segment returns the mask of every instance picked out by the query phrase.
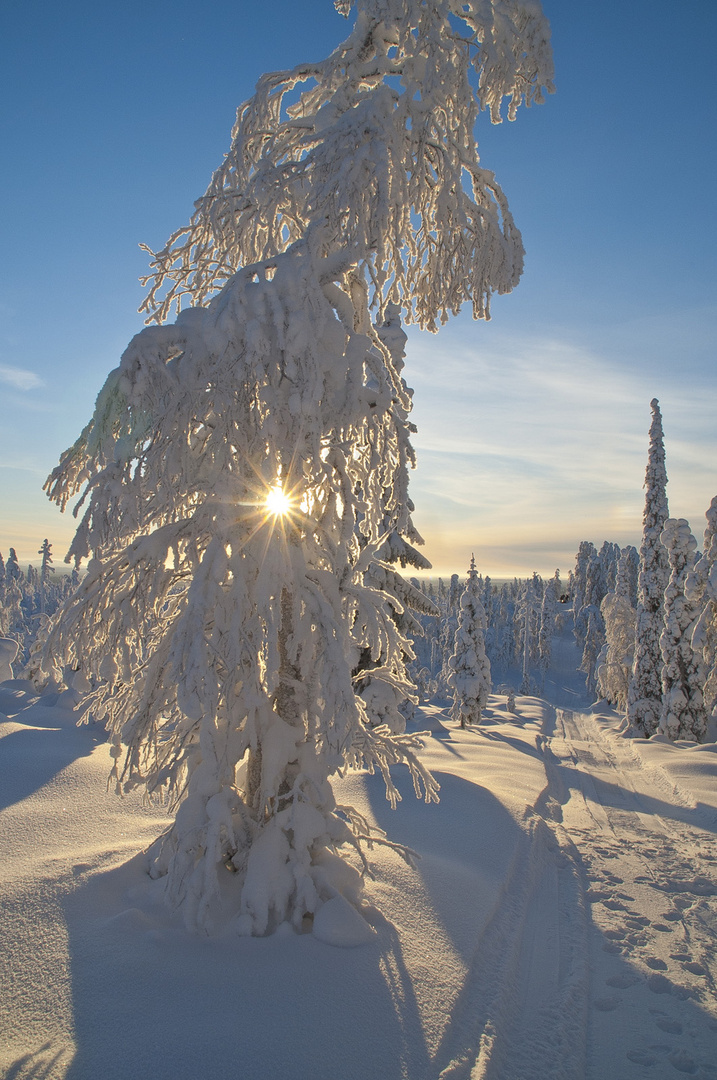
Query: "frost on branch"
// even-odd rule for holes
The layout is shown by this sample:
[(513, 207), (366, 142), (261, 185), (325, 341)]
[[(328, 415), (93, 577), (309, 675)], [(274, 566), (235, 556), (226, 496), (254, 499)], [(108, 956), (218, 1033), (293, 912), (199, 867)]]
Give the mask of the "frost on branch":
[[(403, 379), (402, 309), (428, 327), (470, 298), (476, 315), (486, 315), (490, 292), (510, 290), (520, 274), (522, 246), (495, 178), (479, 166), (472, 131), (479, 107), (497, 119), (501, 101), (537, 101), (551, 74), (547, 26), (536, 3), (360, 0), (353, 32), (327, 61), (262, 78), (253, 99), (240, 108), (231, 150), (188, 226), (157, 255), (145, 308), (154, 322), (165, 323), (176, 301), (177, 322), (149, 327), (134, 338), (99, 395), (94, 417), (47, 481), (48, 494), (63, 507), (78, 494), (80, 523), (67, 558), (89, 559), (86, 576), (49, 633), (43, 658), (47, 668), (82, 670), (91, 687), (84, 708), (112, 732), (117, 790), (140, 786), (170, 799), (177, 820), (151, 850), (151, 873), (166, 878), (168, 895), (192, 926), (216, 926), (221, 893), (234, 895), (238, 932), (264, 934), (286, 919), (298, 927), (339, 891), (357, 904), (366, 846), (388, 842), (354, 808), (336, 805), (329, 778), (353, 766), (381, 772), (392, 804), (400, 797), (388, 769), (403, 762), (426, 801), (437, 799), (437, 785), (418, 759), (419, 736), (403, 733), (396, 701), (412, 694), (406, 672), (412, 609), (430, 611), (432, 604), (402, 578), (395, 564), (423, 565), (406, 485), (413, 460), (410, 392)], [(340, 857), (352, 848), (355, 866)]]
[(489, 317), (490, 294), (509, 292), (518, 282), (523, 267), (523, 246), (503, 193), (492, 172), (481, 166), (473, 130), (482, 109), (498, 124), (504, 98), (511, 121), (522, 101), (529, 106), (554, 88), (549, 28), (537, 0), (357, 0), (355, 25), (349, 37), (326, 60), (263, 76), (253, 97), (238, 109), (231, 146), (187, 227), (178, 230), (153, 258), (149, 292), (143, 306), (150, 319), (164, 321), (186, 296), (193, 305), (200, 305), (241, 266), (265, 260), (305, 240), (311, 229), (322, 222), (321, 253), (346, 252), (371, 281), (372, 298), (381, 311), (389, 300), (404, 305), (407, 317), (430, 329), (469, 302), (476, 317)]

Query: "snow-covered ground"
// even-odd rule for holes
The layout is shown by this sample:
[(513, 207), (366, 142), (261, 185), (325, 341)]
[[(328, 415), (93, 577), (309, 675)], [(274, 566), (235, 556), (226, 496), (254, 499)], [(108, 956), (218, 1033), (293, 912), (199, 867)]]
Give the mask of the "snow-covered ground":
[(378, 778), (354, 773), (338, 783), (339, 792), (390, 834), (422, 855), (414, 871), (388, 849), (374, 849), (375, 880), (367, 882), (363, 944), (334, 947), (351, 939), (351, 923), (339, 906), (322, 920), (321, 936), (294, 934), (287, 926), (265, 939), (191, 937), (161, 903), (162, 883), (148, 880), (140, 851), (164, 825), (163, 812), (107, 792), (110, 757), (97, 729), (75, 727), (72, 711), (35, 700), (23, 683), (0, 683), (0, 1002), (0, 1073), (4, 1078), (60, 1080), (228, 1080), (399, 1080), (478, 1080), (631, 1080), (637, 1078), (717, 1077), (717, 745), (687, 746), (625, 739), (613, 711), (587, 708), (573, 684), (560, 677), (560, 655), (545, 691), (555, 702), (524, 696), (508, 714), (504, 697), (493, 696), (482, 726), (461, 731), (437, 706), (424, 706), (418, 721), (431, 732), (422, 755), (441, 783), (441, 803), (430, 807), (415, 801), (408, 776), (397, 773), (404, 800), (391, 812)]

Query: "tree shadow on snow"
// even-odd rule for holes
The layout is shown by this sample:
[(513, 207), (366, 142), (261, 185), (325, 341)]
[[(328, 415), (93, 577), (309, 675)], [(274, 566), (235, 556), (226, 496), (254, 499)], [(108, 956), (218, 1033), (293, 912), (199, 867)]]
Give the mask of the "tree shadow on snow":
[(405, 767), (395, 767), (391, 773), (403, 799), (393, 811), (387, 801), (383, 782), (378, 776), (366, 777), (366, 789), (376, 821), (391, 841), (406, 845), (420, 855), (417, 869), (436, 915), (459, 952), (464, 953), (472, 949), (483, 910), (494, 902), (497, 890), (507, 876), (519, 845), (524, 842), (525, 836), (505, 807), (486, 788), (450, 773), (433, 771), (441, 787), (439, 804), (422, 805), (417, 802), (408, 771)]
[[(0, 811), (23, 800), (39, 790), (76, 759), (89, 755), (97, 744), (105, 739), (105, 733), (93, 729), (70, 727), (23, 727), (0, 738)], [(20, 713), (16, 722), (25, 723), (25, 713)], [(51, 722), (50, 710), (46, 710), (48, 722)]]
[(160, 902), (160, 882), (149, 883), (141, 856), (113, 870), (90, 876), (65, 902), (72, 979), (76, 1054), (63, 1080), (146, 1080), (147, 1075), (176, 1080), (273, 1080), (281, 1076), (297, 1080), (389, 1080), (425, 1077), (429, 1059), (419, 1010), (395, 929), (375, 912), (376, 941), (356, 948), (335, 948), (284, 927), (268, 938), (210, 937), (188, 934)]
[(472, 731), (489, 740), (504, 743), (519, 752), (528, 756), (538, 759), (542, 759), (542, 754), (535, 744), (519, 738), (510, 736), (505, 730), (505, 721), (502, 721), (504, 730), (498, 731), (490, 727), (477, 726), (472, 728), (467, 728), (466, 731), (470, 732)]
[(65, 1078), (68, 1060), (73, 1053), (62, 1041), (51, 1041), (47, 1042), (38, 1049), (24, 1054), (14, 1062), (10, 1066), (3, 1074), (3, 1080), (59, 1080)]
[(451, 741), (453, 732), (445, 725), (450, 719), (450, 713), (448, 709), (440, 709), (434, 705), (430, 712), (422, 711), (407, 725), (409, 731), (428, 731), (437, 739)]
[(577, 767), (568, 765), (563, 762), (559, 766), (562, 780), (567, 788), (585, 790), (587, 784), (594, 788), (598, 801), (602, 806), (633, 813), (657, 816), (694, 827), (703, 831), (717, 833), (717, 818), (713, 808), (698, 802), (695, 807), (681, 806), (641, 792), (637, 793), (625, 787), (605, 781), (596, 776)]
[[(404, 798), (393, 813), (379, 778), (365, 777), (376, 818), (392, 840), (409, 845), (423, 856), (415, 872), (386, 856), (399, 875), (394, 880), (388, 866), (382, 911), (366, 912), (377, 933), (375, 941), (357, 948), (336, 948), (283, 928), (267, 939), (189, 935), (161, 904), (161, 882), (149, 883), (141, 856), (113, 870), (90, 875), (65, 901), (73, 995), (76, 1054), (64, 1080), (132, 1080), (154, 1075), (179, 1080), (272, 1080), (279, 1075), (298, 1080), (428, 1080), (433, 1077), (436, 1025), (449, 1025), (451, 1008), (459, 995), (454, 964), (432, 973), (427, 985), (422, 939), (439, 922), (456, 951), (469, 963), (484, 925), (494, 909), (522, 832), (490, 792), (450, 774), (439, 775), (443, 798), (438, 807), (417, 804), (406, 769), (394, 770)], [(422, 900), (420, 911), (401, 889), (404, 882)], [(407, 915), (414, 928), (403, 932), (391, 923), (401, 924)], [(390, 896), (397, 897), (398, 915), (390, 909)], [(427, 992), (440, 1002), (423, 1000)], [(437, 1020), (436, 1008), (446, 1013)]]

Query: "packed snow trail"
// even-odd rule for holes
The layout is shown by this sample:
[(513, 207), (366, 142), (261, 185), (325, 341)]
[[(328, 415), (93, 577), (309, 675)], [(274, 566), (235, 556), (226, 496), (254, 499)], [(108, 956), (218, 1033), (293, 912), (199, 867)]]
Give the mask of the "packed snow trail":
[(545, 814), (561, 824), (581, 856), (592, 912), (589, 955), (591, 979), (587, 1053), (587, 1078), (647, 1075), (673, 1078), (680, 1073), (702, 1077), (717, 1077), (717, 990), (714, 977), (717, 948), (717, 853), (714, 810), (699, 805), (658, 770), (643, 767), (636, 744), (605, 731), (595, 716), (558, 708), (538, 741), (545, 758), (548, 783), (542, 802)]

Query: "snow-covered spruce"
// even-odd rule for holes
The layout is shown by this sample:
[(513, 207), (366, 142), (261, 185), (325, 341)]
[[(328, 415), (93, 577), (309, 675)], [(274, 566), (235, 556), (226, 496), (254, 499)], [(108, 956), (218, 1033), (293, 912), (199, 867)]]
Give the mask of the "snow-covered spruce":
[(706, 732), (707, 718), (703, 696), (706, 673), (701, 651), (695, 651), (692, 643), (693, 631), (700, 614), (699, 602), (689, 599), (685, 587), (687, 578), (694, 568), (697, 550), (697, 544), (686, 519), (668, 519), (662, 533), (662, 540), (669, 557), (671, 576), (665, 592), (664, 627), (660, 640), (663, 662), (662, 678), (663, 698), (658, 731), (672, 739), (703, 740)]
[(553, 581), (544, 585), (540, 614), (540, 623), (538, 637), (538, 648), (541, 688), (544, 687), (546, 674), (550, 667), (552, 652), (552, 640), (555, 629), (556, 609), (556, 595)]
[(587, 625), (587, 620), (582, 617), (583, 609), (590, 604), (589, 593), (588, 573), (589, 567), (597, 560), (597, 552), (593, 543), (589, 541), (581, 541), (576, 556), (576, 564), (572, 576), (572, 588), (574, 631), (577, 643), (581, 653), (584, 648)]
[(646, 494), (638, 582), (638, 601), (636, 621), (636, 639), (634, 667), (629, 687), (627, 715), (631, 723), (646, 736), (654, 734), (657, 729), (662, 709), (662, 654), (660, 648), (660, 639), (664, 625), (664, 595), (670, 573), (668, 556), (661, 540), (662, 531), (668, 518), (668, 506), (666, 492), (667, 479), (661, 414), (657, 398), (651, 401), (652, 418), (648, 459), (645, 482)]
[(705, 667), (706, 676), (703, 693), (706, 712), (714, 721), (717, 708), (717, 495), (706, 512), (707, 525), (704, 532), (704, 550), (697, 560), (694, 567), (687, 575), (685, 582), (685, 592), (687, 599), (699, 609), (700, 614), (692, 633), (692, 645), (694, 650), (701, 654)]
[(604, 541), (599, 552), (591, 542), (583, 541), (579, 546), (573, 578), (573, 611), (575, 636), (582, 653), (581, 670), (585, 671), (588, 690), (592, 692), (595, 688), (595, 665), (597, 657), (605, 642), (604, 625), (600, 611), (601, 604), (607, 593), (614, 589), (620, 552), (619, 545)]
[[(405, 761), (427, 800), (436, 798), (436, 785), (415, 756), (416, 739), (373, 726), (357, 687), (365, 678), (401, 681), (410, 650), (397, 622), (407, 599), (383, 553), (392, 536), (416, 542), (407, 493), (411, 399), (384, 328), (401, 331), (393, 304), (429, 329), (470, 301), (474, 315), (488, 317), (490, 294), (509, 291), (521, 275), (523, 248), (501, 190), (479, 160), (473, 132), (481, 108), (497, 121), (506, 96), (509, 117), (553, 87), (548, 27), (536, 0), (429, 0), (357, 0), (355, 26), (346, 41), (325, 61), (262, 77), (254, 97), (239, 109), (230, 150), (191, 221), (156, 255), (144, 310), (160, 324), (188, 298), (175, 324), (147, 328), (133, 340), (100, 394), (93, 419), (48, 481), (48, 494), (63, 507), (79, 491), (86, 508), (68, 558), (90, 558), (87, 575), (46, 642), (47, 664), (83, 668), (94, 687), (85, 704), (115, 737), (116, 784), (168, 794), (178, 808), (175, 823), (152, 851), (152, 874), (166, 875), (169, 895), (191, 925), (210, 927), (225, 865), (236, 871), (237, 930), (261, 935), (285, 919), (297, 926), (338, 890), (357, 900), (360, 879), (336, 853), (370, 843), (367, 823), (350, 807), (336, 807), (328, 778), (350, 765), (382, 770), (390, 801), (399, 797), (388, 772), (391, 763)], [(277, 487), (291, 509), (271, 514), (266, 497)]]
[(540, 594), (542, 583), (535, 573), (532, 579), (527, 580), (522, 584), (517, 598), (514, 615), (515, 645), (516, 658), (522, 663), (522, 678), (519, 693), (527, 695), (535, 693), (538, 689), (536, 681), (531, 675), (531, 670), (539, 661), (539, 627), (542, 598)]
[(583, 608), (582, 614), (585, 627), (584, 646), (579, 670), (585, 673), (587, 693), (591, 695), (596, 691), (598, 662), (605, 640), (605, 628), (603, 619), (599, 608), (591, 603)]
[(479, 582), (473, 554), (472, 556), (466, 585), (461, 595), (458, 625), (455, 632), (453, 653), (448, 662), (450, 670), (449, 685), (453, 693), (453, 705), (451, 713), (453, 719), (459, 721), (462, 728), (480, 721), (482, 711), (487, 704), (491, 689), (490, 665), (486, 655), (484, 637), (486, 625), (486, 618), (480, 594), (482, 590)]
[(630, 601), (634, 562), (637, 553), (634, 548), (628, 547), (622, 552), (618, 565), (615, 589), (607, 594), (603, 600), (600, 608), (604, 623), (606, 640), (597, 662), (597, 689), (602, 696), (622, 711), (626, 710), (629, 684), (634, 661), (636, 612)]

